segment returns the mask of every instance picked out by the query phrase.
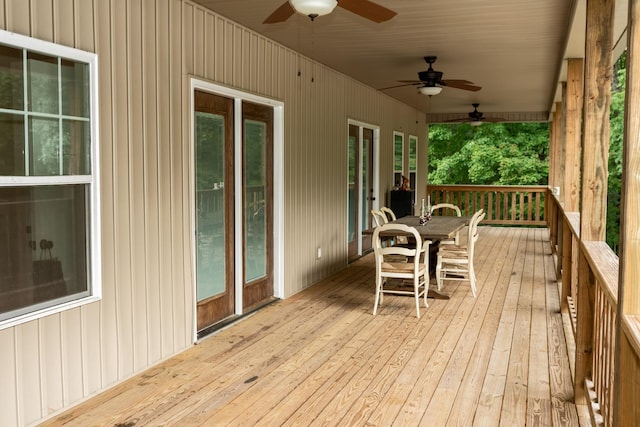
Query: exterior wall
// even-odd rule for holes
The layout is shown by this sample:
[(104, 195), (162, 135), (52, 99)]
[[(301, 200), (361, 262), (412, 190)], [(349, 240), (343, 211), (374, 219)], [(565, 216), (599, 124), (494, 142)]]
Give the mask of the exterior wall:
[[(284, 235), (275, 238), (284, 240), (284, 285), (286, 297), (347, 266), (346, 209), (347, 119), (352, 119), (380, 126), (380, 200), (393, 184), (392, 133), (396, 130), (419, 137), (419, 159), (426, 159), (427, 145), (424, 115), (380, 93), (185, 0), (0, 0), (0, 25), (2, 29), (98, 53), (99, 70), (100, 136), (102, 203), (103, 300), (94, 303), (0, 331), (0, 426), (34, 424), (192, 345), (194, 312), (193, 291), (191, 211), (189, 204), (190, 150), (189, 76), (193, 76), (285, 102), (284, 155)], [(420, 161), (419, 182), (426, 184), (426, 160)], [(315, 247), (323, 247), (323, 259), (315, 260)]]

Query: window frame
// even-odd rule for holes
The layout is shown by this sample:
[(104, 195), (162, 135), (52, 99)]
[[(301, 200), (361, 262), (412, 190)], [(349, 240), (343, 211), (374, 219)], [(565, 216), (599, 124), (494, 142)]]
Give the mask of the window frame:
[[(90, 175), (20, 176), (0, 176), (0, 187), (16, 187), (61, 186), (80, 184), (85, 186), (87, 195), (85, 212), (87, 220), (86, 235), (86, 260), (88, 269), (87, 280), (87, 290), (71, 299), (74, 294), (60, 298), (61, 302), (49, 305), (51, 301), (43, 303), (35, 303), (25, 308), (35, 307), (33, 311), (17, 315), (0, 321), (0, 330), (97, 301), (101, 300), (102, 294), (100, 193), (100, 183), (98, 125), (99, 110), (98, 91), (98, 59), (97, 54), (58, 44), (10, 32), (0, 29), (0, 43), (19, 50), (41, 54), (53, 58), (85, 63), (88, 67), (89, 111), (90, 149)], [(58, 116), (65, 116), (61, 110)]]
[[(394, 173), (393, 174), (394, 186), (400, 187), (402, 184), (402, 176), (404, 176), (405, 156), (405, 149), (404, 144), (405, 142), (404, 137), (404, 133), (395, 131), (393, 133), (393, 169)], [(401, 169), (396, 169), (396, 145), (400, 142), (401, 150), (400, 159), (401, 165)], [(397, 179), (400, 174), (399, 181)]]
[[(416, 190), (417, 184), (418, 160), (418, 137), (410, 134), (409, 137), (409, 153), (408, 157), (409, 179), (410, 186), (412, 190)], [(413, 162), (413, 167), (411, 166)]]

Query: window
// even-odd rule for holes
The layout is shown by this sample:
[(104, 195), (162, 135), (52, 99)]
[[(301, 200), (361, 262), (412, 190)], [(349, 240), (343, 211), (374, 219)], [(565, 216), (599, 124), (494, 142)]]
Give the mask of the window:
[(402, 177), (404, 174), (404, 135), (398, 132), (394, 132), (394, 185), (398, 187), (402, 186)]
[(409, 185), (412, 190), (416, 190), (417, 178), (417, 149), (418, 139), (416, 136), (410, 135), (409, 138)]
[(98, 299), (100, 295), (98, 250), (99, 246), (96, 116), (96, 55), (0, 30), (0, 242), (0, 323), (0, 327), (6, 327)]

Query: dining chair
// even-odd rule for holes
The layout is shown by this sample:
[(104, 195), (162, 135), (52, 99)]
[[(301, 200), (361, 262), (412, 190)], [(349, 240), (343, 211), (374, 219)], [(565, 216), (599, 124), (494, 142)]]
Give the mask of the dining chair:
[[(383, 304), (384, 294), (413, 295), (415, 300), (416, 312), (417, 317), (420, 318), (420, 298), (423, 298), (425, 307), (428, 307), (427, 296), (429, 281), (429, 246), (432, 241), (422, 241), (419, 233), (415, 228), (406, 225), (389, 223), (378, 227), (374, 230), (372, 242), (373, 243), (376, 268), (376, 290), (373, 315), (376, 315), (378, 306)], [(398, 232), (413, 236), (416, 242), (415, 247), (410, 248), (402, 246), (383, 247), (384, 238), (380, 236), (381, 232), (393, 233)], [(411, 289), (401, 284), (404, 280), (411, 280)]]
[(381, 210), (377, 209), (371, 209), (370, 213), (371, 213), (373, 219), (376, 227), (380, 226), (387, 223), (388, 221), (386, 216)]
[[(387, 218), (388, 222), (395, 221), (397, 218), (393, 210), (387, 207), (381, 207), (380, 210)], [(408, 240), (406, 236), (396, 236), (395, 241), (396, 244), (401, 244), (406, 245), (408, 244)]]
[(474, 265), (473, 261), (475, 244), (478, 238), (478, 223), (483, 220), (485, 216), (484, 210), (480, 209), (473, 216), (469, 223), (467, 245), (441, 245), (437, 253), (436, 272), (436, 277), (437, 287), (440, 292), (444, 280), (468, 280), (471, 288), (473, 297), (476, 298), (476, 279)]
[[(453, 204), (447, 203), (442, 203), (431, 206), (430, 212), (433, 216), (433, 213), (438, 211), (442, 213), (449, 210), (453, 210), (456, 216), (461, 217), (461, 211), (459, 207)], [(459, 230), (452, 239), (444, 239), (440, 240), (440, 244), (454, 244), (459, 245)]]
[(382, 212), (386, 215), (390, 222), (391, 221), (395, 221), (397, 218), (394, 212), (390, 208), (386, 207), (381, 207), (380, 210)]

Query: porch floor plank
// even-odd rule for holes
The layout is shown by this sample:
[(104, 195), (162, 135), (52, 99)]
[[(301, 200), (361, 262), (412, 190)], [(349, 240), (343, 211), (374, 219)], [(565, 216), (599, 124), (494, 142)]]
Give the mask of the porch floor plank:
[(50, 426), (119, 425), (231, 425), (235, 426), (276, 425), (423, 425), (427, 426), (580, 425), (573, 399), (573, 390), (554, 266), (546, 229), (498, 227), (481, 227), (475, 262), (478, 280), (478, 297), (473, 299), (468, 282), (446, 281), (443, 291), (452, 297), (448, 300), (429, 300), (429, 308), (421, 307), (421, 319), (416, 318), (413, 298), (387, 295), (376, 316), (372, 315), (375, 274), (372, 255), (365, 256), (341, 272), (293, 296), (270, 305), (252, 315), (204, 339), (190, 349), (43, 423)]

